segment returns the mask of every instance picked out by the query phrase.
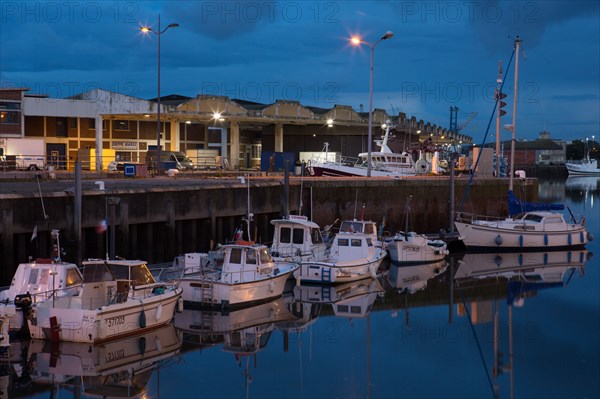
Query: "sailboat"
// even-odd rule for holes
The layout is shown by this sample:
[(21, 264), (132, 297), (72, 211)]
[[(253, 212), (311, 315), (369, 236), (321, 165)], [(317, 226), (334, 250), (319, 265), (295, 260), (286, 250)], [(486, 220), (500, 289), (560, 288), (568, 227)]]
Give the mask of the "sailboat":
[(518, 70), (521, 39), (517, 37), (515, 41), (515, 52), (516, 56), (514, 86), (513, 120), (510, 128), (512, 132), (509, 187), (508, 195), (509, 207), (509, 218), (491, 218), (487, 216), (460, 213), (456, 216), (455, 225), (465, 246), (470, 250), (496, 250), (523, 251), (528, 250), (539, 251), (556, 250), (584, 246), (594, 238), (585, 228), (585, 218), (578, 221), (570, 211), (571, 221), (567, 222), (562, 214), (555, 211), (565, 209), (563, 204), (545, 204), (520, 201), (513, 193), (514, 169), (514, 159), (516, 136), (516, 107), (518, 95)]

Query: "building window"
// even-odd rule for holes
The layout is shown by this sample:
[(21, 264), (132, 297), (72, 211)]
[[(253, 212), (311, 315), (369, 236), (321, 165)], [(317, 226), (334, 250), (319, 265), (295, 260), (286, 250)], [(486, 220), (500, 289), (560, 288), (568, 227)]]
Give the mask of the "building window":
[(77, 120), (77, 118), (69, 118), (69, 128), (73, 129), (77, 129), (78, 125)]
[(0, 111), (0, 123), (5, 124), (19, 124), (20, 122), (20, 114), (19, 112), (11, 111)]
[(93, 118), (89, 118), (88, 121), (88, 129), (93, 130), (96, 128), (96, 120)]
[(130, 129), (129, 125), (129, 121), (125, 120), (115, 120), (113, 126), (114, 130), (116, 130), (129, 131)]

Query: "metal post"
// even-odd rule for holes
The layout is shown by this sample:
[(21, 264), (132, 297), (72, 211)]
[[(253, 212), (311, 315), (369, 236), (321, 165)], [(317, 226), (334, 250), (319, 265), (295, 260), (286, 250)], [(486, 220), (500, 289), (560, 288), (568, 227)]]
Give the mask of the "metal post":
[(81, 236), (82, 230), (82, 168), (81, 161), (77, 160), (75, 163), (75, 176), (74, 199), (74, 232), (76, 251), (76, 264), (80, 265), (83, 258), (82, 238)]
[(158, 40), (158, 60), (157, 64), (158, 68), (157, 77), (157, 158), (158, 156), (157, 171), (160, 176), (162, 170), (161, 155), (161, 104), (160, 100), (161, 94), (161, 89), (160, 85), (161, 81), (161, 65), (160, 61), (161, 57), (161, 47), (160, 43), (161, 37), (160, 14), (158, 16), (158, 32), (157, 36)]
[(374, 48), (376, 43), (370, 46), (370, 77), (369, 100), (369, 107), (368, 130), (368, 142), (367, 149), (368, 147), (367, 168), (367, 176), (371, 178), (372, 156), (372, 122), (373, 104), (373, 80), (374, 58)]

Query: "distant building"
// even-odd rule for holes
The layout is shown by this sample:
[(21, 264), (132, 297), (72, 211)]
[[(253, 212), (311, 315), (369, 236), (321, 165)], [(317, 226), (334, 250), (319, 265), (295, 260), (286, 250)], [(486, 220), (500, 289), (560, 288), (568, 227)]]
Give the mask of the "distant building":
[[(560, 165), (565, 163), (566, 159), (566, 142), (559, 140), (551, 140), (549, 131), (544, 131), (539, 134), (539, 139), (528, 141), (517, 141), (515, 144), (515, 154), (514, 161), (516, 167), (523, 166), (548, 165)], [(510, 160), (510, 141), (503, 142), (504, 156)]]

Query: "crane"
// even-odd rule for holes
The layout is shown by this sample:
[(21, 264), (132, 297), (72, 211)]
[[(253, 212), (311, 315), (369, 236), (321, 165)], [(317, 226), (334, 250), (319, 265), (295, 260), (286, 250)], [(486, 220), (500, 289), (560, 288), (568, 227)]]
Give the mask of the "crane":
[(449, 131), (456, 133), (459, 133), (463, 129), (477, 116), (477, 112), (470, 113), (466, 120), (459, 125), (457, 123), (457, 119), (459, 108), (455, 106), (450, 106), (450, 124)]

